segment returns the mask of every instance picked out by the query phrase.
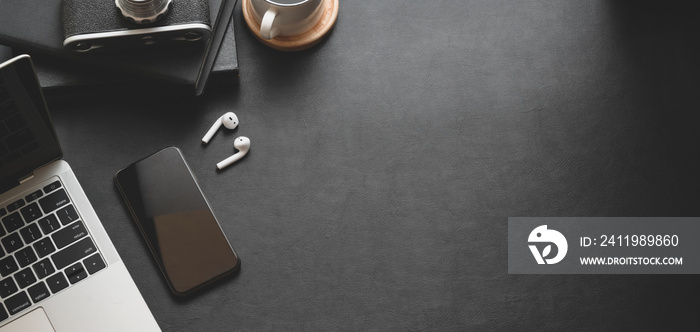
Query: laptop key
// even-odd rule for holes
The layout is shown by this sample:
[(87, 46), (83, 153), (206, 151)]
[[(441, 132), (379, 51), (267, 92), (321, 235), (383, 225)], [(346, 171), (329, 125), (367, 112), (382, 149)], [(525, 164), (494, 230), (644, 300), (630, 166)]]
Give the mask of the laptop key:
[(20, 266), (20, 267), (24, 267), (37, 261), (37, 257), (32, 248), (33, 247), (25, 247), (17, 252), (16, 254), (15, 252), (15, 257)]
[(56, 251), (56, 249), (49, 237), (46, 237), (42, 239), (33, 244), (33, 246), (35, 250), (39, 257), (40, 258), (42, 258)]
[(43, 192), (40, 190), (38, 190), (26, 196), (25, 199), (27, 202), (33, 201), (43, 196)]
[(69, 203), (68, 197), (66, 193), (63, 189), (60, 189), (38, 200), (44, 213), (49, 213)]
[(20, 208), (25, 205), (25, 201), (22, 199), (20, 199), (7, 205), (7, 210), (10, 212), (12, 212)]
[(18, 270), (18, 268), (17, 264), (14, 259), (12, 255), (7, 257), (0, 260), (0, 274), (4, 277), (9, 275), (14, 272)]
[(32, 203), (22, 208), (20, 211), (26, 223), (30, 223), (37, 219), (43, 215), (39, 207), (36, 203)]
[(97, 253), (85, 259), (83, 262), (87, 270), (91, 275), (106, 267), (105, 263), (104, 262), (99, 253)]
[(5, 300), (5, 304), (10, 314), (14, 315), (27, 308), (31, 306), (32, 303), (26, 293), (26, 292), (22, 291), (22, 292), (12, 297)]
[(61, 226), (57, 219), (53, 214), (39, 220), (38, 223), (42, 230), (45, 235), (47, 235), (60, 228)]
[(52, 276), (47, 279), (46, 281), (52, 293), (56, 293), (64, 289), (69, 286), (68, 282), (61, 271)]
[(22, 238), (26, 244), (29, 244), (37, 240), (41, 237), (41, 233), (37, 224), (33, 223), (28, 226), (25, 227), (20, 230), (20, 234), (22, 235)]
[(54, 190), (61, 187), (61, 185), (60, 181), (56, 181), (44, 187), (43, 189), (45, 193), (49, 193)]
[(16, 212), (12, 213), (6, 217), (2, 218), (2, 221), (8, 233), (10, 233), (20, 228), (24, 225), (24, 223), (19, 213), (20, 212)]
[(8, 277), (0, 282), (0, 295), (2, 298), (6, 298), (18, 291), (17, 287), (14, 281), (11, 277)]
[(70, 244), (87, 235), (87, 231), (82, 221), (78, 221), (58, 231), (51, 236), (58, 249), (60, 249)]
[(42, 279), (55, 272), (55, 270), (52, 264), (49, 260), (48, 258), (38, 262), (33, 265), (33, 268), (36, 274), (39, 279)]
[(21, 239), (18, 233), (13, 233), (0, 240), (1, 241), (5, 249), (5, 250), (8, 254), (24, 246)]
[(97, 252), (96, 248), (89, 237), (86, 237), (70, 246), (67, 247), (60, 251), (52, 255), (51, 258), (56, 268), (56, 269), (60, 270), (73, 263), (93, 253)]
[(22, 289), (27, 287), (35, 283), (37, 280), (30, 268), (29, 267), (23, 270), (22, 270), (15, 274), (15, 279), (19, 288)]
[(50, 293), (44, 282), (40, 282), (40, 283), (35, 285), (31, 287), (27, 290), (31, 299), (34, 303), (37, 303), (50, 296)]
[(58, 217), (63, 225), (66, 225), (78, 219), (79, 218), (77, 213), (73, 205), (69, 205), (57, 211), (56, 213)]
[(87, 273), (84, 268), (80, 262), (79, 262), (67, 268), (66, 267), (65, 273), (67, 276), (71, 284), (74, 284), (80, 281), (81, 281), (87, 277)]

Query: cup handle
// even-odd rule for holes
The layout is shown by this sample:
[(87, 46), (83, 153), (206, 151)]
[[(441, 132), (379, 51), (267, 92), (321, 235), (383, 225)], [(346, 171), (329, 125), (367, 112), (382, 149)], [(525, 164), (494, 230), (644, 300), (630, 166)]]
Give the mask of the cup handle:
[(275, 8), (271, 8), (264, 14), (261, 25), (260, 30), (261, 37), (265, 39), (270, 39), (274, 38), (280, 34), (280, 30), (273, 26), (275, 19), (277, 16), (277, 11)]

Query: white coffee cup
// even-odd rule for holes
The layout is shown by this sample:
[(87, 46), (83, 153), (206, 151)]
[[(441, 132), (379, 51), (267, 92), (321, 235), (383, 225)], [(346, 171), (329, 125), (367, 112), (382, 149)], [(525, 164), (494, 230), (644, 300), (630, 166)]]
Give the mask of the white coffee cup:
[(299, 35), (309, 30), (317, 24), (323, 13), (323, 5), (324, 0), (251, 0), (252, 10), (258, 22), (261, 22), (260, 31), (261, 38), (270, 39), (280, 36), (292, 36)]

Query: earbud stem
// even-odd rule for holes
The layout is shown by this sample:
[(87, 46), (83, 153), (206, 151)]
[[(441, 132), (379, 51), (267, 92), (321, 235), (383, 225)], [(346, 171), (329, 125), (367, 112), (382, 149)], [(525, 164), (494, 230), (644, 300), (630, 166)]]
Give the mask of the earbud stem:
[(217, 163), (216, 167), (220, 170), (229, 166), (246, 155), (244, 153), (239, 152), (237, 153), (218, 163)]
[(221, 126), (223, 122), (222, 118), (220, 116), (210, 129), (205, 135), (202, 139), (202, 143), (207, 144), (216, 132)]

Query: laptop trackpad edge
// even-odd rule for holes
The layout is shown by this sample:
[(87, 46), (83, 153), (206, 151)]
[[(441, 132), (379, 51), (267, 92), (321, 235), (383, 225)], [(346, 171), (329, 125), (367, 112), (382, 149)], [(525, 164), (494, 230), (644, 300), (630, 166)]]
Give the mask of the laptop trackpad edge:
[(43, 308), (39, 307), (6, 325), (2, 327), (2, 332), (24, 332), (28, 331), (45, 332), (55, 332), (55, 331), (50, 321)]

